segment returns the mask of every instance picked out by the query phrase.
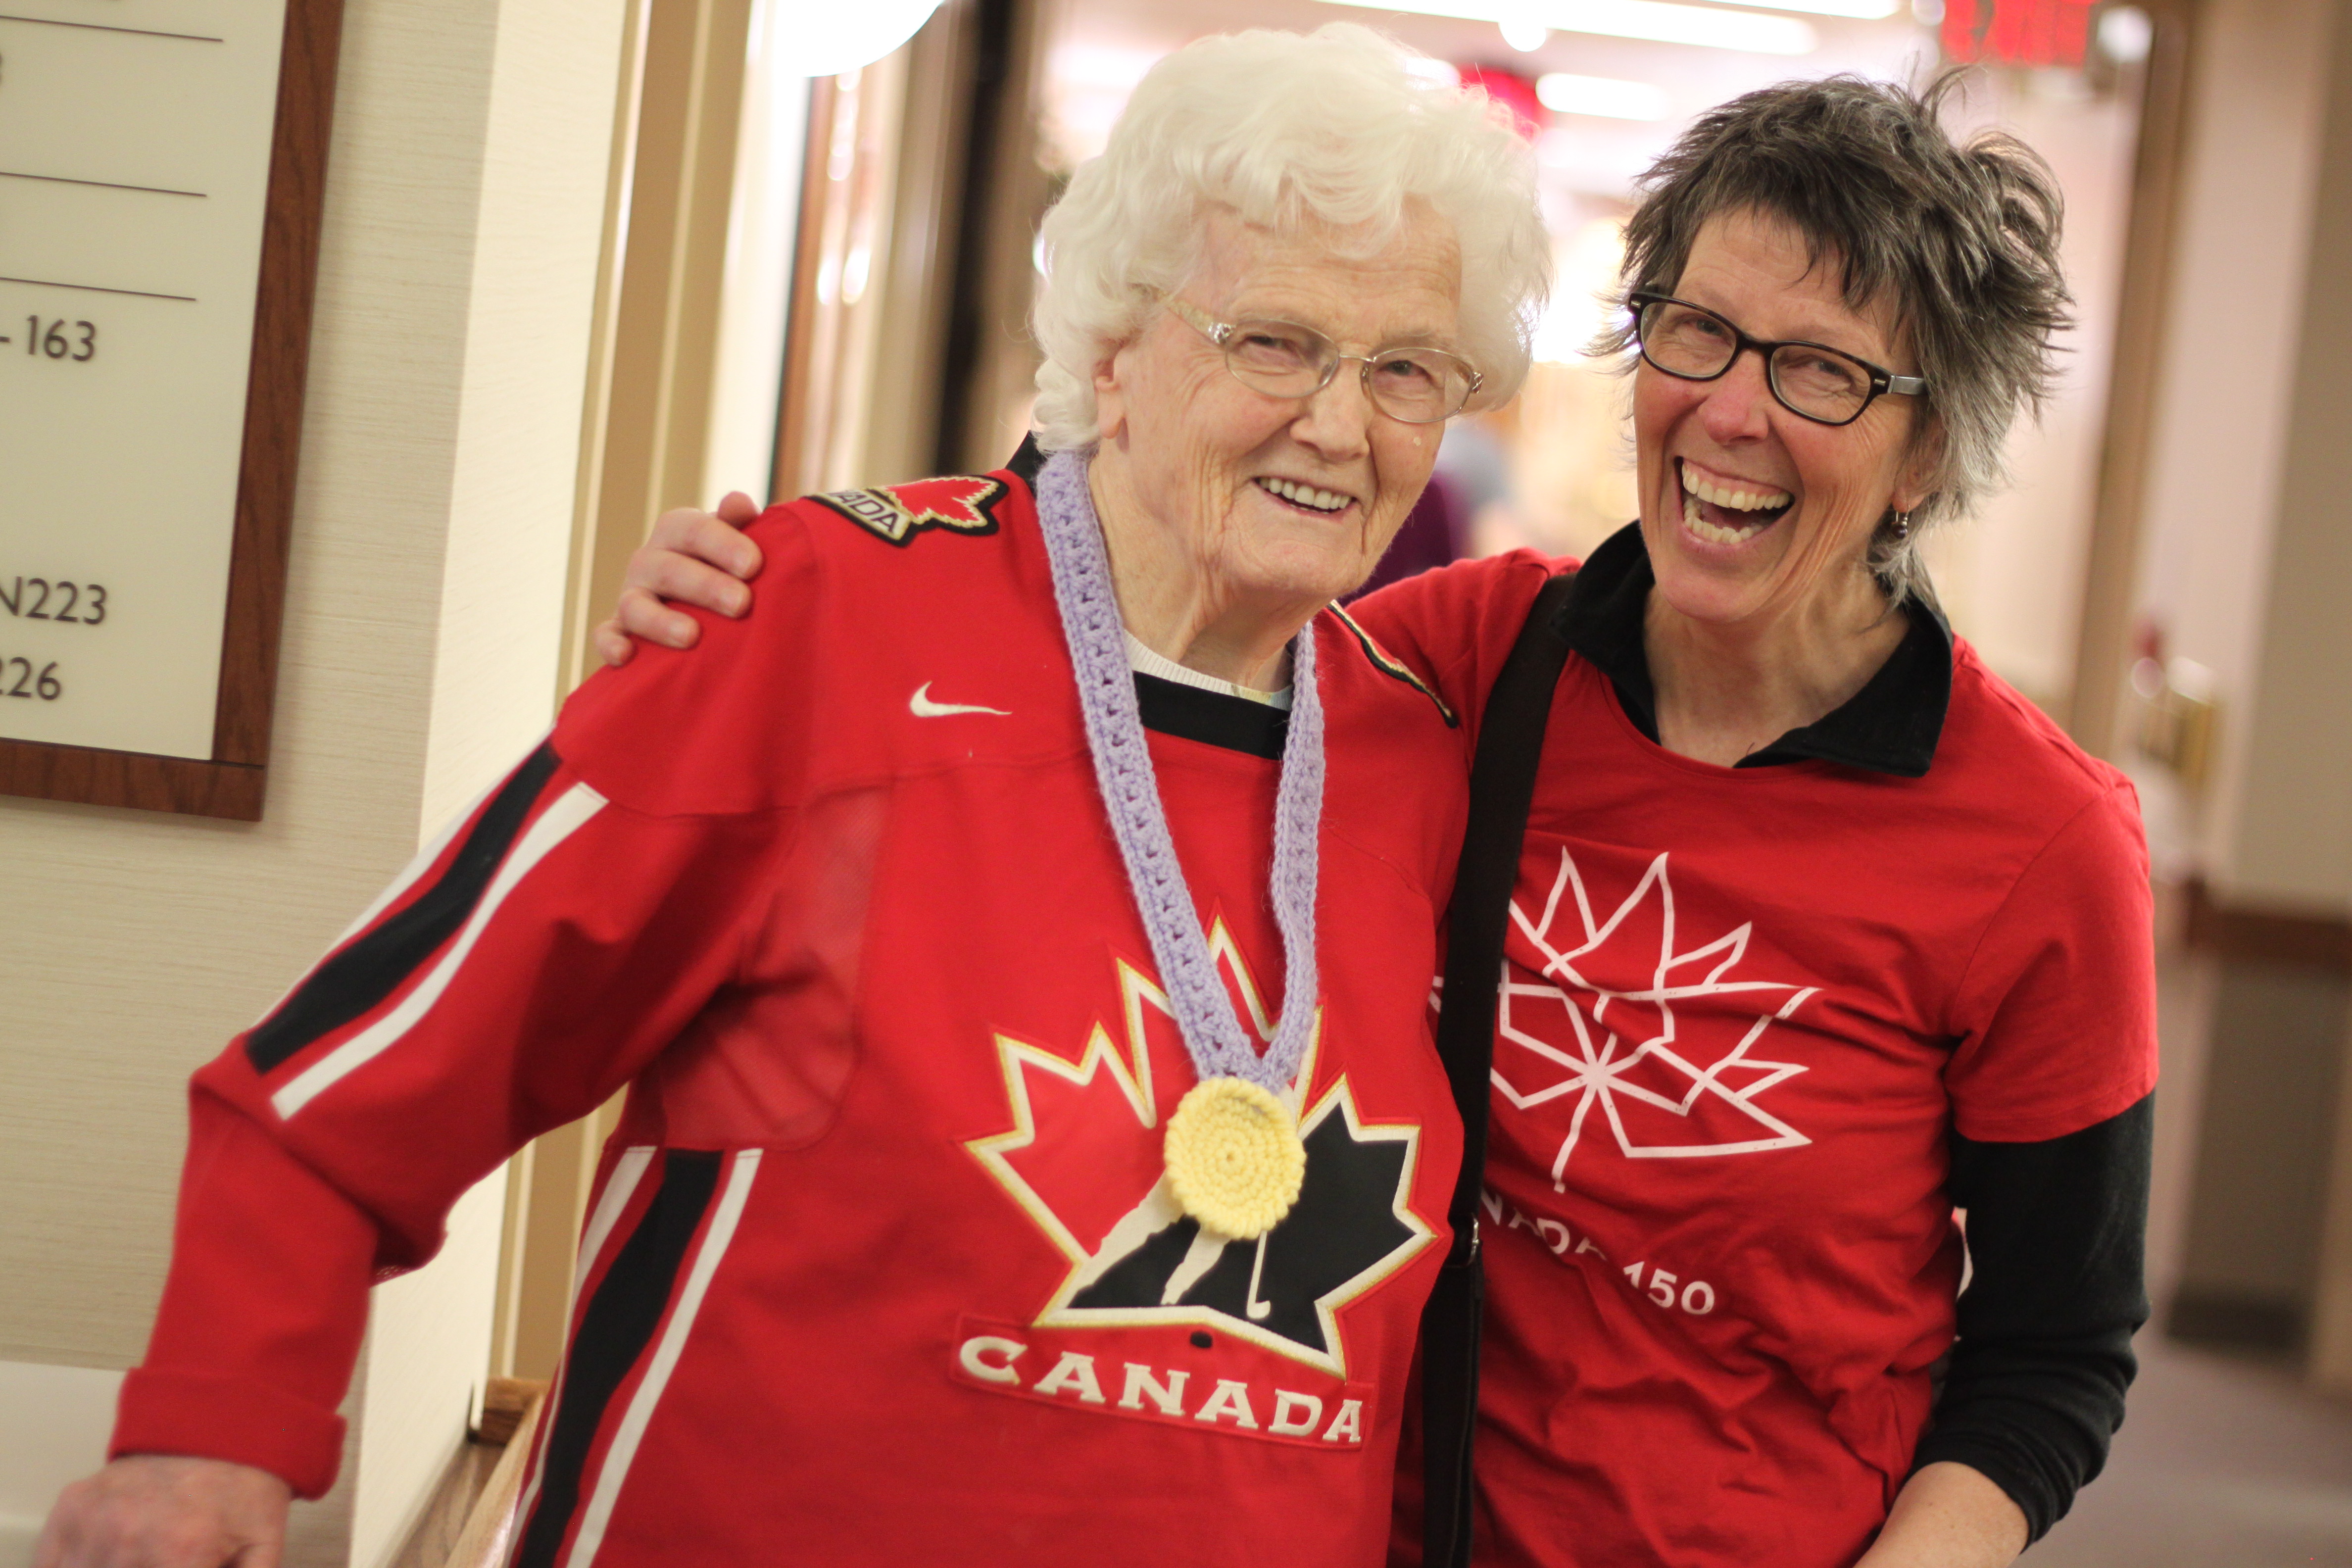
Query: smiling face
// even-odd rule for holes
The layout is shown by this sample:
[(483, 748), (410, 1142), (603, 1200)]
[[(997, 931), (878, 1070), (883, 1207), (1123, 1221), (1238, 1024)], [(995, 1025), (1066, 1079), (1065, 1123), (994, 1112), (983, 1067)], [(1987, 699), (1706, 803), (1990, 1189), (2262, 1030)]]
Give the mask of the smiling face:
[[(1869, 542), (1889, 507), (1908, 511), (1922, 500), (1923, 446), (1915, 442), (1916, 398), (1881, 396), (1849, 426), (1831, 426), (1806, 420), (1774, 399), (1759, 353), (1743, 353), (1724, 376), (1710, 382), (1682, 381), (1641, 362), (1634, 376), (1634, 414), (1643, 531), (1662, 597), (1672, 609), (1702, 623), (1759, 625), (1786, 616), (1838, 619), (1849, 609), (1871, 615), (1881, 601), (1866, 570)], [(1853, 311), (1843, 300), (1833, 257), (1811, 265), (1801, 233), (1777, 219), (1738, 211), (1712, 218), (1702, 227), (1670, 294), (1718, 313), (1757, 340), (1818, 342), (1906, 375), (1918, 371), (1889, 310)]]
[[(1311, 397), (1275, 397), (1244, 384), (1227, 371), (1223, 350), (1165, 309), (1097, 372), (1096, 384), (1104, 455), (1118, 476), (1112, 494), (1133, 515), (1120, 523), (1150, 531), (1152, 555), (1186, 563), (1191, 595), (1220, 606), (1280, 608), (1325, 602), (1359, 585), (1370, 574), (1430, 478), (1443, 426), (1401, 424), (1370, 404), (1354, 361), (1343, 362), (1329, 384)], [(1202, 262), (1177, 296), (1215, 321), (1279, 320), (1312, 327), (1353, 356), (1406, 342), (1456, 351), (1460, 262), (1449, 226), (1428, 212), (1417, 212), (1385, 248), (1367, 258), (1339, 254), (1326, 234), (1258, 229), (1221, 210), (1210, 216)], [(1113, 531), (1114, 571), (1127, 567)]]

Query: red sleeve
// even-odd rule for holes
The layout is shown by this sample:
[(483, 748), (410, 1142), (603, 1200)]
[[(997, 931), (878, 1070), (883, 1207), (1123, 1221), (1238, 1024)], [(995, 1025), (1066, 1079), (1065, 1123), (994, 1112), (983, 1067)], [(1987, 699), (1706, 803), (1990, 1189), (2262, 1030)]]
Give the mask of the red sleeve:
[(761, 625), (711, 620), (693, 656), (646, 654), (575, 697), (553, 736), (431, 847), (276, 1007), (196, 1076), (172, 1264), (146, 1361), (125, 1380), (111, 1450), (221, 1457), (271, 1470), (307, 1498), (328, 1489), (341, 1458), (340, 1403), (361, 1344), (371, 1280), (421, 1265), (439, 1248), (449, 1206), (531, 1138), (588, 1112), (633, 1079), (728, 981), (773, 897), (775, 864), (789, 848), (808, 742), (810, 693), (824, 689), (793, 607), (822, 589), (796, 568), (807, 556), (762, 540), (788, 565)]
[(173, 1262), (145, 1360), (123, 1383), (110, 1457), (136, 1453), (198, 1454), (250, 1465), (279, 1475), (301, 1497), (317, 1498), (331, 1486), (341, 1452), (343, 1423), (336, 1412), (362, 1340), (378, 1232), (362, 1210), (252, 1122), (200, 1089), (192, 1095), (190, 1141), (179, 1200)]
[(2116, 1115), (2151, 1092), (2157, 1073), (2151, 893), (2146, 844), (2131, 785), (2118, 779), (2064, 824), (2022, 873), (1982, 935), (1955, 995), (1953, 1030), (1960, 1041), (1945, 1072), (1958, 1133), (1979, 1142), (2022, 1142), (2064, 1136)]
[(1522, 550), (1422, 573), (1385, 587), (1349, 605), (1349, 612), (1381, 646), (1409, 666), (1433, 688), (1449, 708), (1462, 718), (1466, 740), (1473, 745), (1489, 689), (1514, 643), (1535, 596), (1548, 578), (1574, 563)]

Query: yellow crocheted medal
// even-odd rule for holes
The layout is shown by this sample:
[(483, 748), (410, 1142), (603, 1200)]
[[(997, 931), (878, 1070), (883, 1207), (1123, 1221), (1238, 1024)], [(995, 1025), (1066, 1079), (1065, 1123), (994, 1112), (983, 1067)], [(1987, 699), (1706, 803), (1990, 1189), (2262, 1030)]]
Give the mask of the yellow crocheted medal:
[(1252, 1240), (1276, 1226), (1295, 1205), (1302, 1187), (1306, 1153), (1293, 1113), (1268, 1089), (1240, 1078), (1223, 1077), (1201, 1081), (1185, 1095), (1168, 1124), (1163, 1154), (1172, 1193), (1182, 1209), (1210, 1232), (1234, 1239)]

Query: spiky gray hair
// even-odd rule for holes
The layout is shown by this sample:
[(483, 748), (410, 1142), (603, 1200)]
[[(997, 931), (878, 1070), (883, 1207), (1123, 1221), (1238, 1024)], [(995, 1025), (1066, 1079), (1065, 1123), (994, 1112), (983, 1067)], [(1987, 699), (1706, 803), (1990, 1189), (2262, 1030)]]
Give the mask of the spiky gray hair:
[[(1857, 311), (1890, 301), (1929, 385), (1914, 440), (1934, 443), (1929, 498), (1915, 512), (1907, 539), (1882, 525), (1872, 545), (1871, 567), (1894, 601), (1931, 592), (1916, 547), (1936, 523), (1968, 514), (1984, 494), (2007, 481), (2002, 447), (2021, 407), (2039, 416), (2056, 374), (2054, 334), (2072, 323), (2060, 252), (2063, 199), (2049, 164), (2014, 136), (1984, 130), (1958, 143), (1943, 129), (1939, 114), (1964, 75), (1948, 71), (1923, 92), (1850, 75), (1780, 84), (1736, 98), (1704, 113), (1637, 183), (1642, 198), (1627, 224), (1619, 302), (1637, 289), (1673, 292), (1701, 228), (1712, 217), (1747, 209), (1783, 220), (1803, 236), (1811, 262), (1837, 265), (1844, 300)], [(1595, 342), (1596, 353), (1621, 353), (1633, 344), (1630, 311)]]

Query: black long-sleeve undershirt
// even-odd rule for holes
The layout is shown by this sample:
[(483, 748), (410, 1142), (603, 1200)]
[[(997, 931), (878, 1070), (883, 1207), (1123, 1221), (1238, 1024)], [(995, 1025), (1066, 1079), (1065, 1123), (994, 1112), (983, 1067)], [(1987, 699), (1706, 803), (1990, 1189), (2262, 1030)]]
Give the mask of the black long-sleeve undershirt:
[(1930, 1425), (1916, 1450), (1915, 1468), (1941, 1460), (1962, 1462), (1988, 1476), (2018, 1504), (2037, 1541), (2066, 1512), (2079, 1489), (2100, 1472), (2124, 1413), (2126, 1392), (2137, 1368), (2131, 1337), (2150, 1313), (2142, 1273), (2153, 1124), (2153, 1094), (2114, 1117), (2058, 1139), (2021, 1143), (1981, 1142), (1953, 1133), (1949, 1188), (1954, 1205), (1965, 1211), (1971, 1276), (1958, 1302), (1958, 1335)]

